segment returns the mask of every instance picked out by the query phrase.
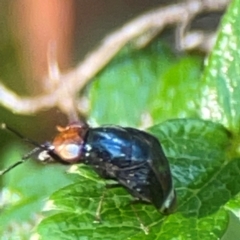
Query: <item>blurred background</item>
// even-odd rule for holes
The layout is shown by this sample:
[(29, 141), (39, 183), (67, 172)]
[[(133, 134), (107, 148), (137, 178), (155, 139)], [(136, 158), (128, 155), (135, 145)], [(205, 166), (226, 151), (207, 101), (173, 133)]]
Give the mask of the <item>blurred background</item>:
[[(47, 55), (49, 43), (55, 44), (57, 52), (57, 58), (61, 71), (69, 69), (75, 66), (86, 54), (89, 51), (96, 47), (106, 34), (118, 28), (131, 19), (146, 11), (153, 9), (161, 4), (169, 3), (169, 1), (157, 0), (148, 1), (126, 0), (121, 0), (79, 1), (73, 0), (65, 1), (61, 0), (39, 1), (24, 0), (22, 1), (0, 1), (0, 26), (1, 30), (0, 43), (0, 54), (1, 58), (0, 71), (0, 79), (5, 85), (20, 95), (32, 95), (41, 94), (42, 82), (48, 72), (47, 63)], [(64, 118), (56, 109), (42, 112), (37, 116), (28, 116), (26, 119), (24, 116), (14, 115), (1, 108), (1, 117), (3, 121), (15, 126), (20, 131), (24, 131), (33, 135), (31, 136), (40, 138), (39, 127), (46, 129), (44, 137), (51, 137), (53, 126), (60, 124), (59, 119)]]
[[(131, 19), (147, 11), (163, 5), (180, 2), (176, 1), (153, 0), (149, 1), (125, 0), (120, 0), (80, 1), (72, 0), (66, 1), (62, 0), (38, 1), (25, 0), (21, 1), (0, 1), (0, 26), (1, 30), (0, 43), (0, 80), (8, 87), (14, 91), (19, 95), (30, 95), (34, 96), (42, 92), (43, 85), (42, 81), (48, 73), (48, 68), (47, 55), (50, 43), (55, 44), (57, 53), (57, 60), (61, 71), (63, 72), (72, 68), (91, 50), (98, 45), (101, 40), (109, 33), (115, 30)], [(44, 134), (44, 138), (48, 137), (52, 135), (52, 130), (56, 124), (65, 124), (66, 120), (62, 114), (55, 109), (39, 113), (38, 116), (23, 116), (15, 115), (1, 108), (1, 120), (11, 125), (22, 131), (33, 134), (31, 136), (40, 138), (39, 127), (46, 129)], [(193, 25), (215, 30), (221, 14), (217, 13), (212, 13), (201, 16), (193, 22)], [(171, 45), (174, 51), (174, 36), (173, 32), (165, 31), (163, 35)]]
[[(118, 28), (128, 21), (145, 12), (161, 5), (180, 2), (181, 1), (153, 0), (149, 1), (129, 0), (67, 0), (34, 0), (23, 0), (19, 1), (0, 1), (0, 81), (19, 95), (35, 96), (41, 93), (43, 79), (48, 73), (47, 54), (50, 41), (55, 44), (57, 52), (57, 58), (61, 72), (72, 68), (109, 33)], [(65, 174), (65, 168), (60, 167), (59, 172), (53, 167), (47, 168), (40, 166), (35, 170), (37, 164), (32, 161), (22, 166), (0, 179), (2, 191), (0, 197), (0, 211), (1, 215), (0, 226), (0, 235), (4, 233), (14, 237), (13, 232), (17, 232), (16, 236), (23, 234), (21, 239), (27, 238), (22, 229), (31, 229), (33, 223), (39, 219), (38, 215), (31, 214), (33, 209), (38, 210), (44, 205), (42, 200), (55, 190), (70, 183), (72, 178)], [(17, 115), (0, 106), (0, 122), (4, 122), (16, 129), (24, 135), (39, 142), (51, 140), (54, 135), (56, 125), (63, 125), (67, 124), (67, 118), (56, 109), (49, 109), (30, 116)], [(20, 140), (8, 132), (0, 130), (0, 152), (1, 156), (0, 169), (18, 160), (23, 154), (29, 150), (28, 146)], [(194, 22), (195, 26), (213, 29), (217, 27), (221, 14), (214, 13), (211, 15), (201, 16)], [(164, 31), (163, 36), (171, 49), (175, 52), (174, 45), (174, 33), (169, 30)], [(25, 221), (29, 224), (22, 226), (21, 221)], [(27, 174), (29, 175), (27, 180), (23, 180)], [(204, 54), (199, 55), (203, 61)], [(35, 183), (35, 187), (28, 183)], [(12, 202), (18, 203), (12, 206)]]

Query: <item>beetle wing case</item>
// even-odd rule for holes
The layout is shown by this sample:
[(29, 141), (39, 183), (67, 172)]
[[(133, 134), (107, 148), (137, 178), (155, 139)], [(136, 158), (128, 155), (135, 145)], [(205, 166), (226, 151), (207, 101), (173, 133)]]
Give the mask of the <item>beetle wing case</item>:
[(150, 202), (159, 210), (163, 213), (170, 213), (175, 200), (175, 193), (173, 189), (172, 179), (169, 164), (165, 156), (158, 140), (153, 136), (145, 132), (132, 128), (125, 128), (111, 125), (97, 128), (90, 128), (86, 135), (82, 158), (83, 157), (85, 163), (91, 165), (100, 176), (106, 179), (113, 179), (117, 181), (127, 189), (133, 196), (145, 201)]
[(156, 208), (161, 212), (165, 214), (169, 214), (169, 213), (173, 212), (176, 206), (176, 194), (173, 185), (172, 177), (170, 168), (169, 163), (164, 153), (160, 143), (158, 139), (154, 136), (146, 132), (131, 128), (125, 128), (132, 133), (132, 136), (136, 136), (133, 139), (133, 146), (136, 145), (143, 148), (148, 149), (148, 156), (147, 160), (148, 166), (148, 175), (147, 180), (150, 193), (150, 197), (151, 201)]

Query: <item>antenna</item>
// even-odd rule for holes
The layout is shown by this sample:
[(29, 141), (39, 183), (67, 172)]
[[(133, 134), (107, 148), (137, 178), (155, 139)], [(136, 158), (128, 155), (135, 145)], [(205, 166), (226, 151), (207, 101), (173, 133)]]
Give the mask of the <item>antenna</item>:
[(20, 133), (16, 130), (12, 128), (4, 123), (1, 124), (1, 129), (6, 129), (11, 132), (13, 133), (21, 139), (37, 147), (43, 148), (42, 147), (39, 143), (38, 143), (31, 139), (27, 138)]
[(38, 147), (35, 148), (31, 151), (22, 157), (21, 160), (20, 160), (17, 162), (11, 165), (5, 169), (0, 171), (0, 176), (1, 176), (8, 172), (17, 166), (23, 163), (27, 160), (33, 155), (39, 151), (40, 150), (42, 150)]
[(2, 129), (6, 129), (11, 132), (13, 133), (21, 139), (35, 146), (35, 148), (31, 151), (25, 155), (17, 162), (11, 165), (5, 169), (0, 171), (0, 176), (2, 176), (3, 175), (17, 166), (23, 163), (36, 153), (39, 152), (39, 153), (44, 150), (48, 151), (49, 149), (48, 150), (47, 146), (41, 145), (33, 140), (30, 139), (25, 137), (20, 133), (14, 129), (8, 126), (4, 123), (2, 123), (1, 126)]

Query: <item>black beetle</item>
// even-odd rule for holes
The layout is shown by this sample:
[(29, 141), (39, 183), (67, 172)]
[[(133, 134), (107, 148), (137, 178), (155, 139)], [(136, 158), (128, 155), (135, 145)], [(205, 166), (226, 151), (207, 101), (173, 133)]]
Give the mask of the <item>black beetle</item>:
[[(77, 123), (73, 123), (64, 128), (60, 127), (57, 128), (59, 132), (52, 143), (47, 143), (43, 145), (38, 145), (34, 142), (31, 142), (38, 147), (23, 158), (22, 161), (16, 163), (9, 168), (3, 171), (1, 175), (27, 159), (34, 153), (39, 153), (39, 159), (43, 161), (50, 161), (54, 160), (64, 164), (69, 164), (84, 163), (91, 166), (102, 178), (115, 180), (121, 185), (126, 188), (128, 192), (139, 200), (152, 203), (161, 213), (166, 214), (173, 212), (176, 204), (176, 194), (173, 185), (171, 173), (168, 161), (164, 154), (161, 146), (157, 138), (146, 132), (132, 128), (109, 125), (95, 128), (91, 128), (86, 125), (82, 125)], [(8, 127), (7, 128), (14, 132), (19, 136), (23, 138), (19, 133)]]

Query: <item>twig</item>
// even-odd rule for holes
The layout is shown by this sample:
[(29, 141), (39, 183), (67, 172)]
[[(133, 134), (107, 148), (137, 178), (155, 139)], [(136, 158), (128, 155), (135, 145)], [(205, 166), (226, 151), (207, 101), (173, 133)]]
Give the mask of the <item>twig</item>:
[[(77, 67), (65, 74), (60, 75), (60, 80), (57, 88), (38, 97), (20, 97), (13, 92), (7, 89), (4, 85), (0, 84), (0, 104), (6, 108), (18, 114), (33, 114), (45, 108), (51, 108), (55, 106), (59, 108), (65, 113), (69, 115), (69, 108), (72, 111), (73, 102), (76, 101), (76, 94), (120, 51), (120, 49), (130, 42), (145, 34), (152, 32), (155, 34), (162, 31), (166, 26), (179, 24), (184, 21), (183, 16), (190, 16), (189, 19), (203, 12), (221, 11), (225, 9), (230, 0), (220, 0), (216, 1), (208, 0), (189, 0), (181, 3), (159, 8), (142, 15), (131, 21), (105, 38), (98, 48), (89, 54)], [(201, 34), (200, 42), (199, 40), (194, 46), (198, 46), (209, 49), (209, 46), (202, 45), (205, 40), (205, 35)], [(192, 41), (187, 41), (190, 35), (188, 35), (183, 45), (187, 50), (192, 45)], [(51, 81), (51, 79), (47, 77), (46, 81)]]

